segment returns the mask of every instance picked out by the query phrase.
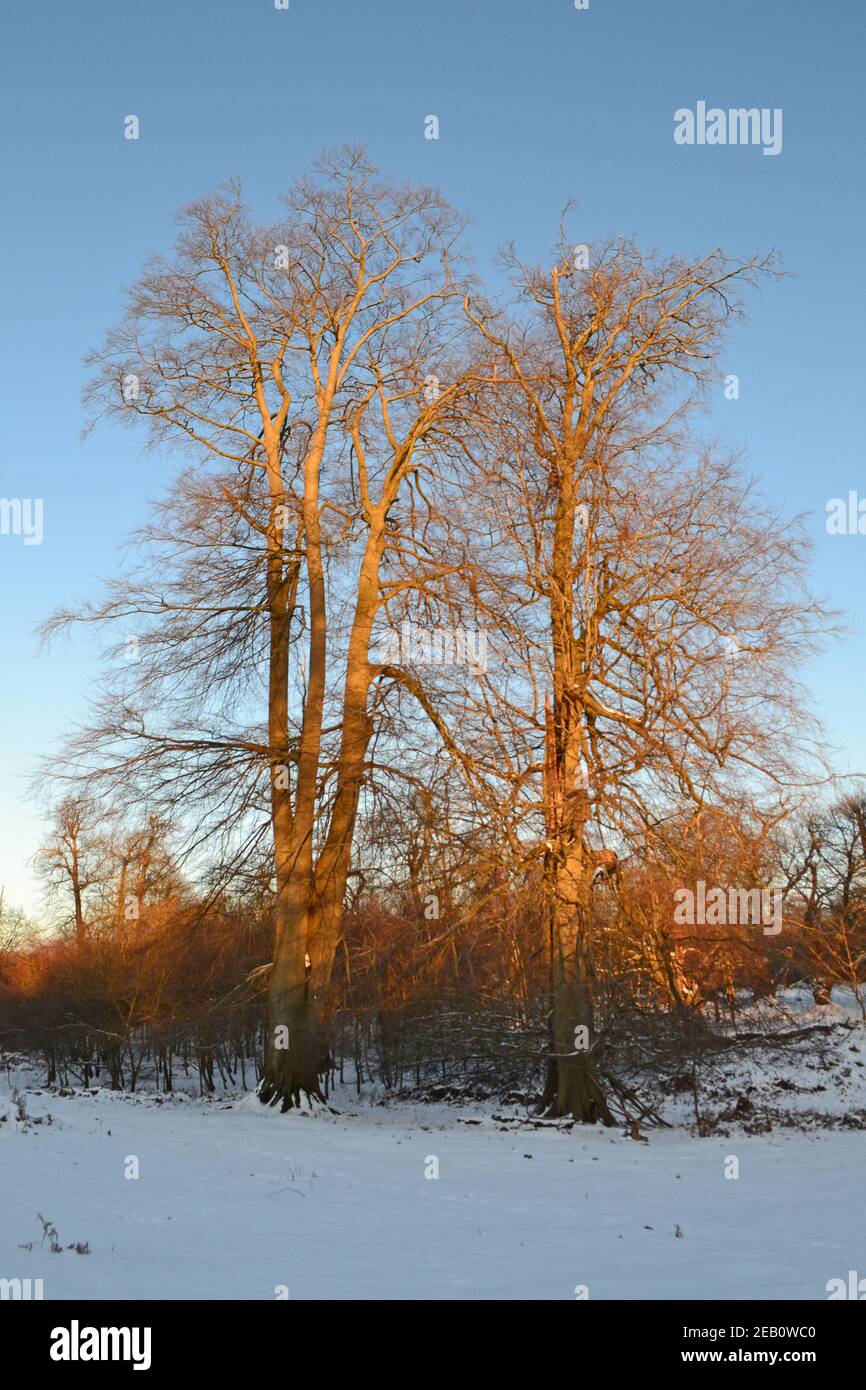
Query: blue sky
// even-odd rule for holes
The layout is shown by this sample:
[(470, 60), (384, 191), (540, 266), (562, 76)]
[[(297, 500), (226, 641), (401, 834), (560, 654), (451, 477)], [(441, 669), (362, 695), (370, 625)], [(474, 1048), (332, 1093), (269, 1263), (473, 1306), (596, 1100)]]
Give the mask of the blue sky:
[[(482, 268), (498, 245), (514, 239), (526, 259), (541, 258), (555, 238), (561, 207), (575, 197), (575, 241), (622, 233), (669, 252), (700, 253), (718, 245), (738, 255), (778, 247), (793, 277), (750, 295), (750, 324), (736, 332), (722, 366), (740, 378), (740, 400), (726, 402), (720, 385), (712, 427), (742, 448), (767, 493), (792, 511), (808, 511), (815, 540), (814, 586), (852, 614), (852, 634), (815, 664), (810, 680), (841, 770), (866, 767), (866, 626), (860, 620), (866, 536), (827, 536), (825, 503), (854, 489), (865, 496), (863, 398), (866, 285), (863, 277), (866, 9), (860, 0), (592, 0), (586, 12), (567, 0), (292, 0), (286, 12), (266, 0), (45, 0), (5, 8), (1, 27), (5, 72), (0, 107), (4, 160), (2, 377), (7, 393), (0, 419), (0, 498), (44, 498), (44, 541), (27, 547), (20, 536), (0, 535), (4, 659), (0, 696), (0, 874), (8, 901), (33, 908), (37, 897), (27, 862), (41, 838), (38, 814), (24, 799), (25, 781), (83, 706), (97, 667), (89, 639), (38, 652), (33, 629), (59, 603), (89, 595), (120, 563), (121, 543), (167, 478), (172, 461), (143, 454), (135, 436), (105, 430), (81, 444), (81, 357), (119, 313), (122, 285), (135, 277), (146, 255), (170, 247), (176, 208), (235, 173), (263, 219), (277, 212), (276, 197), (324, 145), (362, 142), (386, 173), (436, 184), (473, 218), (470, 244)], [(677, 146), (672, 113), (702, 100), (710, 106), (783, 108), (783, 149), (775, 158), (752, 146)], [(123, 139), (124, 116), (140, 119), (140, 140)], [(425, 116), (439, 117), (440, 139), (424, 139)]]

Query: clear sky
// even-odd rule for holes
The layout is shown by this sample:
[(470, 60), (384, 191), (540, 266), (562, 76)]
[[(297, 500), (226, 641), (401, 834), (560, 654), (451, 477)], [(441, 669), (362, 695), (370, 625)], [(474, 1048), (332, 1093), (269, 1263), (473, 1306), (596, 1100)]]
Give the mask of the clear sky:
[[(148, 254), (170, 247), (175, 209), (235, 173), (263, 220), (277, 213), (276, 197), (323, 146), (362, 143), (387, 174), (436, 184), (474, 219), (470, 242), (481, 269), (497, 246), (513, 239), (530, 261), (548, 251), (566, 199), (576, 198), (575, 241), (628, 233), (646, 247), (697, 254), (718, 245), (737, 255), (778, 247), (793, 277), (750, 295), (750, 323), (734, 337), (722, 368), (740, 378), (740, 399), (726, 400), (720, 383), (713, 425), (738, 446), (772, 498), (809, 515), (815, 541), (814, 587), (853, 615), (851, 635), (816, 664), (811, 681), (841, 770), (866, 767), (866, 623), (861, 622), (866, 535), (828, 536), (825, 503), (854, 489), (864, 498), (864, 191), (866, 4), (858, 0), (593, 0), (586, 11), (567, 0), (295, 0), (283, 11), (268, 0), (34, 0), (5, 6), (2, 21), (3, 315), (0, 497), (44, 499), (44, 540), (28, 546), (21, 535), (0, 535), (3, 648), (0, 687), (0, 880), (9, 902), (33, 908), (37, 897), (27, 861), (40, 840), (39, 816), (24, 799), (25, 780), (82, 708), (97, 667), (88, 638), (38, 653), (33, 629), (58, 603), (94, 594), (97, 579), (118, 569), (122, 539), (163, 484), (170, 462), (143, 455), (134, 435), (104, 431), (80, 443), (82, 355), (119, 313), (122, 291)], [(701, 101), (712, 107), (782, 108), (784, 144), (776, 157), (755, 146), (676, 145), (673, 112)], [(127, 115), (140, 118), (140, 139), (123, 138)], [(428, 115), (439, 119), (439, 140), (424, 139)]]

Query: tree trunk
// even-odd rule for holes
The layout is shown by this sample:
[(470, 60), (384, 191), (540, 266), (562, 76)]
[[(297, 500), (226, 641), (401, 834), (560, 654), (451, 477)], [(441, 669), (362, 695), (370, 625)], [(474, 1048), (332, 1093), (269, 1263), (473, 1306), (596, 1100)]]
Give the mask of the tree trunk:
[(260, 1101), (270, 1105), (280, 1104), (283, 1111), (308, 1105), (311, 1100), (325, 1101), (319, 1080), (326, 1065), (326, 1042), (322, 1020), (321, 997), (325, 981), (315, 979), (303, 956), (299, 959), (292, 933), (277, 953), (271, 972), (268, 1005), (268, 1024), (264, 1068), (259, 1090)]
[(263, 1104), (280, 1105), (283, 1112), (325, 1100), (320, 1080), (330, 1065), (329, 1039), (324, 1001), (340, 936), (340, 914), (328, 904), (309, 901), (305, 884), (291, 883), (285, 927), (277, 939), (269, 983), (264, 1067), (258, 1093)]
[(591, 957), (591, 893), (594, 863), (583, 839), (588, 800), (584, 789), (564, 790), (574, 785), (574, 739), (556, 740), (556, 711), (548, 700), (546, 712), (545, 809), (548, 848), (545, 868), (550, 929), (551, 1055), (543, 1101), (544, 1112), (553, 1117), (571, 1117), (580, 1122), (615, 1124), (596, 1076)]
[(79, 952), (83, 952), (87, 939), (87, 927), (84, 916), (83, 905), (83, 897), (80, 879), (78, 846), (77, 839), (73, 839), (72, 848), (72, 869), (71, 874), (74, 905), (75, 933), (76, 945)]
[(312, 838), (324, 683), (324, 635), (320, 569), (315, 567), (314, 612), (311, 639), (311, 687), (306, 704), (297, 765), (297, 802), (293, 809), (290, 773), (289, 702), (289, 664), (291, 623), (297, 584), (297, 567), (285, 569), (283, 553), (284, 524), (282, 516), (284, 497), (278, 452), (270, 439), (271, 509), (269, 520), (267, 585), (270, 635), (268, 715), (271, 789), (271, 813), (276, 887), (274, 931), (274, 957), (270, 974), (264, 1066), (258, 1092), (262, 1104), (280, 1104), (283, 1111), (320, 1099), (318, 1043), (321, 1000), (310, 988), (308, 938), (315, 905)]
[[(580, 855), (572, 857), (553, 877), (551, 949), (551, 972), (552, 1000), (551, 1032), (552, 1052), (544, 1098), (545, 1113), (552, 1117), (570, 1117), (580, 1122), (593, 1124), (600, 1120), (607, 1125), (615, 1124), (596, 1075), (594, 1014), (592, 988), (589, 930), (590, 917), (589, 898), (591, 866), (580, 866), (580, 879), (574, 876), (575, 860)], [(580, 883), (582, 900), (574, 901), (572, 889)]]
[[(277, 891), (275, 960), (271, 972), (267, 1045), (264, 1074), (259, 1093), (264, 1104), (281, 1102), (283, 1110), (324, 1098), (318, 1081), (330, 1063), (323, 1004), (341, 934), (343, 907), (365, 758), (373, 726), (366, 707), (372, 671), (368, 655), (384, 538), (384, 506), (370, 530), (359, 579), (356, 607), (348, 651), (337, 784), (327, 837), (314, 864), (312, 846), (323, 696), (324, 654), (310, 669), (319, 671), (319, 688), (309, 681), (298, 771), (299, 793), (294, 820), (288, 796), (274, 782), (272, 805)], [(274, 623), (271, 695), (272, 748), (283, 738), (287, 658), (288, 630)], [(311, 611), (324, 622), (324, 600), (321, 595)], [(305, 745), (310, 749), (305, 768)]]

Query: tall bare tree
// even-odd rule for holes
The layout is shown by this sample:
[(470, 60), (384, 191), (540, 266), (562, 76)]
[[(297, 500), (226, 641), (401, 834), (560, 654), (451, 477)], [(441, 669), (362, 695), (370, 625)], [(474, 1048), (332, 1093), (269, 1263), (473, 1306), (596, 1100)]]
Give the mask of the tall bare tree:
[[(503, 607), (526, 637), (529, 703), (514, 723), (514, 697), (500, 707), (526, 740), (526, 712), (543, 733), (543, 813), (550, 920), (553, 1008), (548, 1110), (586, 1120), (611, 1118), (596, 1072), (592, 972), (592, 888), (628, 846), (642, 845), (671, 811), (723, 797), (727, 787), (751, 778), (779, 797), (795, 780), (802, 699), (791, 675), (825, 619), (801, 582), (807, 548), (801, 528), (762, 503), (735, 467), (690, 432), (689, 415), (718, 373), (717, 356), (729, 318), (740, 312), (739, 288), (774, 270), (772, 261), (731, 262), (718, 251), (698, 262), (644, 256), (631, 243), (615, 242), (575, 254), (563, 240), (549, 269), (525, 267), (511, 251), (505, 256), (519, 294), (513, 311), (467, 303), (467, 313), (501, 363), (489, 394), (496, 448), (488, 482), (515, 560)], [(542, 713), (541, 670), (549, 670), (548, 713)]]
[(260, 774), (265, 771), (275, 888), (275, 945), (269, 977), (269, 1041), (261, 1098), (287, 1108), (317, 1096), (326, 1047), (319, 1013), (337, 947), (356, 816), (382, 693), (375, 685), (384, 664), (373, 659), (375, 629), (388, 624), (388, 604), (408, 583), (430, 584), (441, 566), (430, 542), (414, 579), (405, 560), (449, 465), (469, 388), (455, 365), (464, 322), (451, 264), (461, 221), (433, 189), (386, 185), (357, 150), (345, 150), (324, 160), (285, 197), (286, 215), (271, 228), (253, 224), (234, 185), (187, 208), (174, 257), (155, 261), (131, 291), (125, 316), (96, 355), (89, 396), (98, 417), (148, 422), (154, 444), (190, 448), (195, 459), (143, 538), (149, 558), (135, 580), (121, 581), (103, 604), (77, 615), (91, 621), (136, 624), (129, 670), (105, 701), (85, 743), (107, 774), (175, 810), (183, 791), (219, 807), (218, 826), (228, 834), (260, 809)]

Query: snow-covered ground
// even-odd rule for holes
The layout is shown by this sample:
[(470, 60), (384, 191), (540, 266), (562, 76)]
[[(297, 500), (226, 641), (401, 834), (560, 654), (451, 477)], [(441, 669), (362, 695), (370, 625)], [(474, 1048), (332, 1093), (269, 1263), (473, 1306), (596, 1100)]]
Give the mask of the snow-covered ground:
[[(40, 1087), (37, 1072), (2, 1073), (0, 1098), (0, 1278), (43, 1278), (45, 1298), (273, 1299), (286, 1289), (291, 1299), (574, 1299), (584, 1285), (591, 1299), (696, 1298), (826, 1299), (826, 1281), (866, 1269), (866, 1205), (862, 1200), (866, 1133), (854, 1127), (745, 1133), (744, 1126), (762, 1107), (762, 1089), (795, 1106), (803, 1097), (773, 1065), (759, 1080), (731, 1077), (731, 1087), (753, 1086), (749, 1115), (707, 1138), (682, 1128), (644, 1130), (648, 1143), (598, 1128), (539, 1129), (495, 1107), (359, 1102), (350, 1092), (335, 1098), (339, 1114), (283, 1115), (263, 1108), (252, 1095), (205, 1100), (98, 1092), (56, 1093)], [(865, 1116), (864, 1032), (859, 1024), (843, 1036), (830, 1085), (825, 1066), (811, 1086), (808, 1109), (827, 1101), (827, 1115)], [(63, 1253), (51, 1254), (39, 1214), (54, 1226)], [(10, 1097), (13, 1087), (24, 1097), (25, 1120)], [(67, 1247), (86, 1242), (88, 1254)]]

